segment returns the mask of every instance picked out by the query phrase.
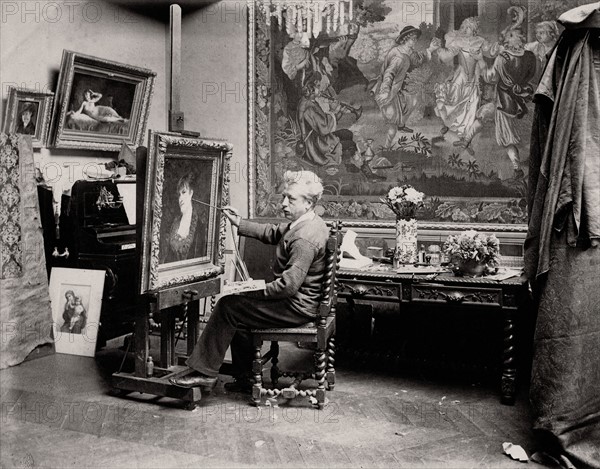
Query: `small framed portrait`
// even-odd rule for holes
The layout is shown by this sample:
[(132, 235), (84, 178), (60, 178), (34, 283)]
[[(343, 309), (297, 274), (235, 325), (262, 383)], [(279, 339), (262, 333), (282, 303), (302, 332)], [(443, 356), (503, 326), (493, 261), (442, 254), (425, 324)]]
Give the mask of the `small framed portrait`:
[(225, 232), (225, 221), (220, 208), (229, 202), (228, 176), (232, 147), (228, 142), (150, 131), (145, 180), (140, 292), (144, 293), (212, 277), (223, 272)]
[(23, 88), (9, 87), (7, 105), (3, 128), (3, 132), (7, 134), (18, 134), (31, 135), (33, 147), (38, 148), (46, 146), (51, 119), (53, 97), (55, 93)]
[(51, 272), (49, 289), (52, 309), (53, 328), (56, 353), (62, 353), (94, 357), (97, 339), (99, 327), (105, 276), (105, 270), (97, 270), (62, 268), (53, 267)]
[(156, 73), (147, 69), (115, 62), (65, 50), (62, 59), (58, 83), (53, 122), (53, 137), (52, 146), (58, 148), (74, 148), (119, 151), (123, 142), (134, 147), (140, 145), (145, 132)]

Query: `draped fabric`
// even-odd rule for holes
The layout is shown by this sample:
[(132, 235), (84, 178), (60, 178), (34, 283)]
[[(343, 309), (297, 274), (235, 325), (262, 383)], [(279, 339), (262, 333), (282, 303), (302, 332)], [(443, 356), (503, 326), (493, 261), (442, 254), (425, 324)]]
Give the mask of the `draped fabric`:
[[(529, 223), (525, 249), (525, 272), (532, 283), (538, 307), (535, 335), (530, 397), (534, 419), (533, 425), (545, 451), (556, 457), (567, 466), (600, 468), (600, 276), (600, 104), (600, 12), (600, 2), (587, 11), (597, 19), (585, 20), (590, 27), (575, 27), (564, 21), (566, 28), (552, 53), (537, 90), (535, 115), (531, 141), (528, 196)], [(586, 18), (577, 13), (571, 17), (580, 21)]]
[(569, 246), (575, 246), (578, 238), (589, 242), (590, 238), (600, 238), (600, 189), (599, 185), (600, 125), (600, 90), (598, 54), (598, 30), (578, 30), (565, 30), (557, 43), (537, 90), (535, 118), (531, 141), (528, 205), (530, 219), (525, 247), (525, 267), (527, 276), (532, 280), (548, 271), (551, 231), (567, 229)]
[(52, 320), (42, 232), (36, 183), (34, 177), (34, 166), (31, 136), (27, 135), (21, 137), (0, 135), (0, 224), (2, 228), (0, 233), (0, 320), (2, 339), (0, 343), (0, 369), (21, 363), (33, 349), (39, 345), (52, 342), (51, 335)]
[(600, 248), (571, 248), (566, 241), (566, 232), (553, 234), (550, 255), (550, 269), (541, 289), (535, 335), (530, 397), (534, 419), (534, 428), (545, 444), (545, 451), (559, 457), (566, 458), (577, 468), (600, 468), (600, 286), (598, 280), (600, 261)]

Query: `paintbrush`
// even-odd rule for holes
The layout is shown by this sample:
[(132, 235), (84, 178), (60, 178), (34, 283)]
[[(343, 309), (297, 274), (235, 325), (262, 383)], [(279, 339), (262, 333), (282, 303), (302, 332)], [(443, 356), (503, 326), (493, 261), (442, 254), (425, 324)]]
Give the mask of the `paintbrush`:
[[(232, 235), (234, 239), (234, 245), (237, 262), (233, 262), (235, 266), (238, 271), (238, 273), (244, 281), (250, 277), (247, 268), (245, 264), (241, 258), (237, 244), (235, 241), (235, 236), (232, 228)], [(229, 209), (222, 207), (216, 206), (200, 200), (192, 198), (192, 200), (199, 203), (210, 207), (215, 209), (224, 211), (226, 210), (232, 213), (234, 213)], [(239, 267), (237, 266), (239, 262)]]
[(222, 207), (216, 206), (206, 202), (193, 198), (191, 199), (196, 202), (210, 207), (219, 210), (229, 210)]

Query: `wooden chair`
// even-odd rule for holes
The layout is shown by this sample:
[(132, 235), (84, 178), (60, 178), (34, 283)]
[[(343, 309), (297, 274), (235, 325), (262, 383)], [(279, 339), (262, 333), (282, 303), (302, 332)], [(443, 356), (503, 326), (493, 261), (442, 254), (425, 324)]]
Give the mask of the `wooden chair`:
[[(340, 259), (341, 233), (341, 222), (334, 222), (326, 246), (326, 268), (323, 285), (322, 296), (315, 321), (298, 327), (288, 328), (251, 329), (254, 347), (253, 376), (255, 381), (252, 391), (252, 401), (259, 407), (263, 396), (276, 398), (282, 396), (285, 400), (299, 397), (306, 397), (321, 410), (325, 403), (325, 390), (333, 390), (335, 383), (335, 334), (336, 326), (335, 319), (337, 296), (336, 274)], [(290, 342), (298, 344), (309, 344), (314, 350), (314, 372), (280, 371), (279, 366), (279, 342)], [(272, 388), (264, 388), (262, 375), (264, 366), (271, 360), (271, 378)], [(317, 381), (316, 389), (301, 390), (297, 388), (304, 379), (312, 379)], [(284, 388), (278, 387), (280, 377), (294, 377), (293, 383)], [(262, 356), (262, 346), (264, 341), (271, 341), (270, 350)]]

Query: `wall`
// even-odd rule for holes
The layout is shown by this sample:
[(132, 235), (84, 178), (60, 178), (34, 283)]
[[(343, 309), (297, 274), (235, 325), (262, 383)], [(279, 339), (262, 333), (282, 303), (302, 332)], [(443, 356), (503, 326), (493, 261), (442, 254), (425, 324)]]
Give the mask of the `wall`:
[[(1, 2), (0, 33), (0, 80), (2, 92), (2, 116), (4, 116), (9, 85), (55, 92), (63, 49), (71, 50), (94, 56), (150, 69), (157, 73), (147, 129), (166, 129), (167, 89), (166, 73), (168, 54), (168, 24), (133, 12), (104, 0), (85, 2), (76, 1), (5, 1)], [(42, 149), (35, 152), (35, 161), (45, 172), (46, 180), (55, 180), (59, 171), (66, 189), (75, 180), (81, 178), (81, 171), (84, 165), (91, 162), (103, 163), (115, 159), (118, 153), (86, 150), (58, 150)], [(65, 163), (73, 165), (74, 171), (70, 172)]]
[(231, 164), (231, 204), (239, 209), (246, 216), (248, 207), (247, 160), (248, 149), (247, 140), (247, 9), (245, 1), (225, 0), (206, 7), (198, 11), (184, 15), (182, 25), (182, 95), (181, 108), (184, 113), (186, 129), (200, 132), (202, 136), (224, 139), (233, 144), (234, 149)]
[[(63, 48), (150, 69), (157, 73), (147, 129), (168, 130), (169, 88), (169, 3), (164, 1), (141, 3), (121, 0), (67, 1), (0, 1), (0, 76), (3, 117), (9, 86), (55, 91)], [(185, 129), (200, 132), (202, 136), (225, 139), (234, 145), (230, 186), (231, 202), (245, 216), (248, 212), (247, 155), (247, 101), (246, 97), (247, 49), (246, 1), (228, 0), (207, 4), (207, 0), (194, 0), (183, 4), (182, 34), (181, 107), (185, 117)], [(115, 159), (118, 153), (83, 150), (42, 149), (35, 152), (35, 161), (45, 173), (46, 180), (56, 181), (59, 171), (65, 190), (82, 177), (81, 171), (85, 164), (92, 162), (103, 163)], [(227, 237), (227, 244), (231, 250), (231, 237)], [(64, 164), (73, 165), (73, 173)]]
[[(168, 26), (168, 3), (162, 3), (143, 14), (144, 8), (131, 9), (105, 0), (91, 1), (59, 1), (1, 2), (0, 52), (2, 103), (1, 115), (4, 116), (8, 86), (55, 91), (63, 48), (90, 55), (151, 69), (157, 73), (147, 129), (166, 130), (168, 126), (169, 35)], [(195, 8), (184, 8), (182, 26), (181, 108), (185, 116), (185, 129), (201, 132), (202, 136), (226, 139), (234, 145), (231, 190), (232, 203), (247, 214), (247, 105), (246, 94), (247, 42), (246, 5), (244, 1), (227, 0), (205, 6), (206, 0), (198, 0)], [(83, 150), (59, 150), (43, 149), (35, 153), (36, 163), (46, 170), (47, 179), (52, 179), (60, 169), (68, 188), (73, 178), (80, 178), (83, 165), (90, 162), (102, 163), (114, 159), (118, 153)], [(64, 164), (78, 164), (71, 176)]]

